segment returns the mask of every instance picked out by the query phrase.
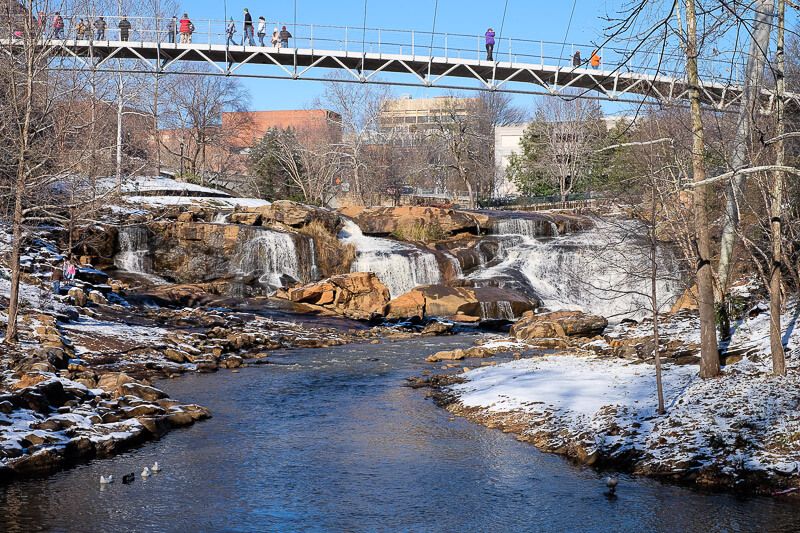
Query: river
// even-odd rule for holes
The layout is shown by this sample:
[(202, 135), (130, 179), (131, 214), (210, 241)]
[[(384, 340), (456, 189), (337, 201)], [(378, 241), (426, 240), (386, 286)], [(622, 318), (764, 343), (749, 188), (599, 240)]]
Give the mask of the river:
[[(369, 345), (352, 345), (323, 350), (302, 350), (276, 354), (271, 365), (186, 377), (158, 384), (176, 398), (209, 406), (215, 417), (111, 459), (93, 461), (43, 479), (26, 480), (0, 488), (0, 530), (9, 532), (56, 531), (455, 531), (636, 531), (794, 531), (800, 519), (800, 508), (795, 502), (704, 493), (651, 481), (622, 476), (617, 499), (605, 498), (603, 475), (515, 440), (512, 436), (455, 418), (425, 399), (425, 391), (403, 387), (404, 379), (430, 367), (420, 361), (430, 352), (471, 344), (470, 337), (449, 337)], [(137, 472), (157, 460), (164, 470), (143, 482)], [(98, 485), (99, 475), (113, 473), (118, 481), (104, 489)], [(120, 483), (123, 474), (137, 471), (136, 481), (130, 486)]]

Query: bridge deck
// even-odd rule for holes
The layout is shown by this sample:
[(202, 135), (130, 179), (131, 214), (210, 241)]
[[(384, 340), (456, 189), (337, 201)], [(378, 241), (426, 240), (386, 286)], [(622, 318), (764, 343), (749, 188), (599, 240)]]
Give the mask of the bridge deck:
[[(49, 48), (53, 68), (71, 68), (134, 72), (146, 71), (167, 74), (185, 74), (184, 62), (207, 63), (211, 74), (259, 78), (275, 78), (323, 80), (326, 70), (337, 69), (346, 73), (345, 81), (459, 89), (471, 89), (530, 94), (571, 95), (623, 102), (671, 102), (687, 98), (687, 81), (644, 67), (640, 73), (625, 66), (615, 68), (604, 63), (599, 69), (547, 64), (544, 53), (539, 63), (530, 63), (531, 54), (521, 56), (528, 62), (517, 62), (514, 54), (507, 54), (508, 60), (486, 61), (473, 51), (472, 57), (453, 57), (449, 55), (436, 55), (437, 48), (421, 48), (432, 55), (414, 53), (414, 47), (393, 47), (393, 53), (370, 51), (335, 50), (311, 48), (280, 48), (218, 44), (210, 34), (208, 43), (177, 44), (154, 41), (86, 40), (81, 39), (43, 40), (40, 46)], [(716, 80), (736, 78), (722, 70), (711, 80), (702, 81), (701, 98), (705, 104), (720, 109), (735, 105), (741, 97), (741, 86)], [(0, 46), (9, 49), (22, 46), (18, 39), (0, 39)], [(771, 104), (772, 94), (766, 90), (761, 93), (765, 107)], [(795, 94), (788, 97), (796, 106), (800, 100)], [(115, 60), (132, 60), (119, 65)], [(396, 53), (411, 49), (412, 53)]]

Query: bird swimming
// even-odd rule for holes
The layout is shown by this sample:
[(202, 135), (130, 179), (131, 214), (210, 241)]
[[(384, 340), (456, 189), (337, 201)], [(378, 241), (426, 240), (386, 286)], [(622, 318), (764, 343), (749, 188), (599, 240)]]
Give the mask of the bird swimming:
[(614, 495), (618, 484), (618, 478), (613, 476), (609, 476), (606, 480), (606, 486), (608, 487), (609, 491), (610, 494)]
[(109, 475), (108, 477), (101, 475), (100, 478), (100, 484), (103, 485), (113, 483), (113, 475)]
[(156, 473), (160, 472), (161, 469), (158, 462), (156, 461), (151, 468), (151, 472)]
[(145, 478), (149, 477), (151, 473), (149, 468), (145, 466), (142, 471), (141, 474), (142, 477)]
[(131, 473), (124, 475), (122, 479), (123, 484), (128, 484), (132, 483), (135, 479), (135, 473), (131, 472)]

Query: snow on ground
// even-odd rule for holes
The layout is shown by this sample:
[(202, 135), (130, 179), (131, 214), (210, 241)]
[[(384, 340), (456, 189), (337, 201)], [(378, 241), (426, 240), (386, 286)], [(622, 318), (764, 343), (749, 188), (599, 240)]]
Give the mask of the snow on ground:
[(101, 321), (86, 317), (81, 317), (78, 321), (61, 325), (61, 329), (69, 334), (75, 345), (76, 355), (83, 355), (101, 351), (110, 351), (130, 349), (140, 346), (151, 346), (160, 342), (167, 336), (168, 331), (158, 327), (138, 326), (114, 322)]
[[(558, 450), (568, 443), (580, 443), (589, 455), (595, 453), (607, 457), (636, 456), (634, 469), (641, 472), (683, 472), (713, 467), (732, 480), (738, 480), (748, 472), (759, 472), (771, 477), (794, 473), (795, 485), (800, 485), (800, 366), (800, 336), (796, 324), (800, 310), (798, 305), (783, 317), (789, 376), (779, 378), (772, 376), (769, 349), (769, 316), (765, 313), (736, 325), (730, 348), (748, 348), (751, 355), (737, 363), (725, 366), (721, 378), (700, 380), (697, 365), (665, 364), (662, 372), (667, 415), (658, 417), (654, 367), (650, 364), (593, 356), (553, 355), (515, 361), (465, 372), (466, 383), (451, 386), (460, 406), (479, 409), (483, 416), (515, 416), (524, 423), (522, 434), (527, 435), (544, 448)], [(666, 324), (664, 329), (672, 334), (687, 333), (687, 342), (693, 342), (692, 318), (684, 318), (681, 323)]]
[(154, 207), (179, 206), (196, 206), (217, 208), (224, 209), (232, 209), (236, 207), (260, 207), (270, 205), (269, 201), (252, 198), (237, 198), (227, 197), (223, 198), (211, 197), (167, 196), (129, 196), (125, 198), (126, 202), (135, 205), (146, 205)]
[[(122, 183), (121, 192), (127, 194), (142, 192), (170, 192), (200, 195), (197, 193), (202, 193), (214, 195), (229, 196), (227, 193), (219, 190), (173, 179), (156, 176), (133, 176), (125, 179)], [(109, 178), (101, 181), (102, 184), (111, 187), (116, 187), (116, 178)]]

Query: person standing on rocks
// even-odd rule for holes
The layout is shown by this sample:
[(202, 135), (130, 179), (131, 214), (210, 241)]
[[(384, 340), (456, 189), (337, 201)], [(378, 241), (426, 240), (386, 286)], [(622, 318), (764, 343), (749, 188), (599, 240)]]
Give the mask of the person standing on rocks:
[(52, 286), (52, 290), (54, 295), (59, 295), (61, 288), (61, 281), (63, 280), (64, 270), (64, 266), (55, 265), (52, 270), (51, 276)]

